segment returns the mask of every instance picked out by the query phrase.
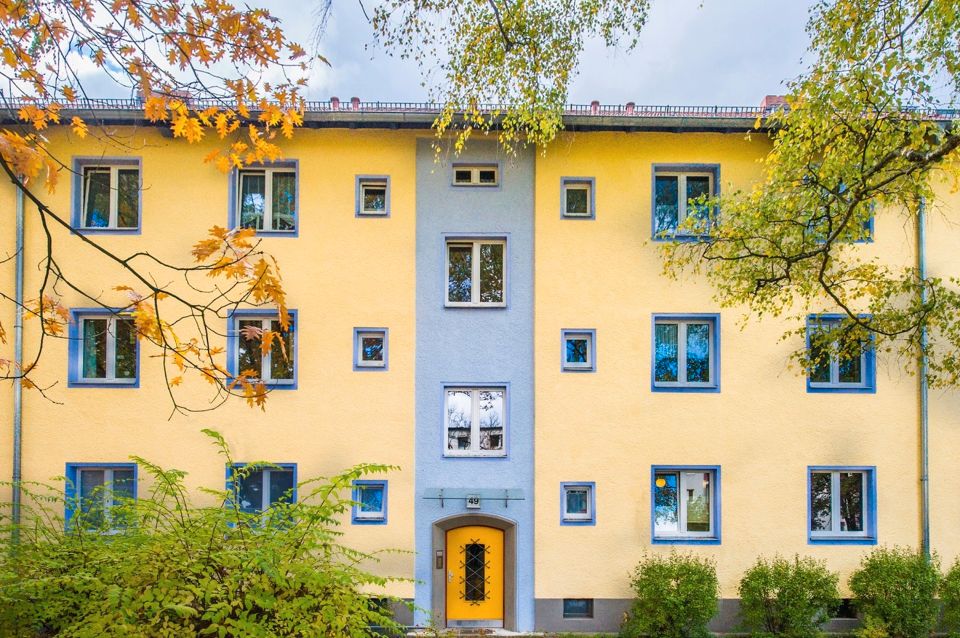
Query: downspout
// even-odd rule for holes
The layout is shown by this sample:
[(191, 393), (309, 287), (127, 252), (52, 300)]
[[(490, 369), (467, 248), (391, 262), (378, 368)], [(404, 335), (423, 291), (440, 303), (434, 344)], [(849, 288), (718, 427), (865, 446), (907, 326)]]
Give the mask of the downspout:
[(23, 317), (24, 241), (24, 194), (22, 188), (18, 186), (16, 204), (15, 305), (14, 330), (14, 348), (15, 374), (13, 392), (13, 417), (12, 514), (13, 527), (11, 540), (15, 543), (19, 541), (19, 527), (21, 520), (21, 492), (22, 470), (21, 466), (22, 450), (22, 383), (23, 347)]
[[(921, 548), (928, 561), (931, 556), (930, 531), (929, 472), (928, 413), (928, 357), (927, 353), (928, 335), (926, 323), (921, 326), (920, 341), (921, 346), (919, 379), (921, 470), (920, 482), (921, 486)], [(925, 283), (927, 275), (926, 268), (925, 223), (925, 200), (921, 199), (918, 204), (917, 223), (917, 250), (918, 272), (921, 282), (921, 301), (925, 306), (928, 301), (928, 292)]]

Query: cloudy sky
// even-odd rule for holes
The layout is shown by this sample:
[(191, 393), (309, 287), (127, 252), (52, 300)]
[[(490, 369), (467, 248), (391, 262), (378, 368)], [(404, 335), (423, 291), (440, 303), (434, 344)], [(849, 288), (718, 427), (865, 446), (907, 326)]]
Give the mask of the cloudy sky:
[[(799, 74), (807, 44), (805, 28), (810, 0), (655, 0), (638, 48), (631, 52), (606, 50), (601, 43), (591, 43), (582, 60), (580, 74), (571, 87), (570, 102), (585, 103), (595, 99), (607, 103), (756, 105), (766, 94), (783, 93), (783, 82)], [(356, 0), (334, 0), (331, 17), (318, 51), (330, 59), (331, 67), (317, 66), (310, 79), (309, 99), (360, 97), (364, 101), (417, 101), (427, 98), (415, 63), (394, 58), (372, 45), (371, 31)], [(259, 2), (281, 18), (292, 39), (309, 43), (315, 23), (310, 0), (264, 0)]]

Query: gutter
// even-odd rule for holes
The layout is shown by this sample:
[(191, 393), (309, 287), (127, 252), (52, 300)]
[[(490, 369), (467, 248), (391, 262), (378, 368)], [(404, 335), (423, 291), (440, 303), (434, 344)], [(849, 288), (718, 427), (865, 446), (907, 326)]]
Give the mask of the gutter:
[[(928, 335), (927, 327), (925, 323), (921, 328), (921, 345), (919, 379), (920, 427), (920, 437), (921, 473), (920, 477), (921, 497), (921, 547), (925, 557), (929, 562), (931, 555), (930, 532), (929, 472), (928, 394), (928, 357), (927, 353)], [(921, 292), (921, 302), (925, 305), (928, 301), (928, 293), (925, 281), (927, 276), (926, 263), (925, 201), (921, 199), (918, 204), (917, 219), (917, 250), (918, 272), (922, 285)]]
[(17, 188), (16, 211), (15, 304), (14, 333), (14, 362), (16, 371), (13, 392), (13, 416), (12, 513), (13, 530), (11, 539), (14, 545), (19, 541), (19, 526), (21, 522), (22, 469), (21, 465), (22, 455), (22, 388), (23, 344), (24, 240), (24, 192), (18, 184)]

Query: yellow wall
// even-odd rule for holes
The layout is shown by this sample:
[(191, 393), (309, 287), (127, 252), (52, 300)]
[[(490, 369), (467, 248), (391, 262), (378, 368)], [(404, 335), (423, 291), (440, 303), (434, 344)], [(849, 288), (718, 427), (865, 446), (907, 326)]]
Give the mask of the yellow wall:
[[(299, 159), (300, 238), (266, 238), (262, 247), (279, 259), (291, 309), (299, 310), (299, 389), (271, 393), (265, 413), (234, 400), (212, 412), (168, 419), (171, 409), (160, 363), (148, 346), (141, 346), (140, 389), (66, 388), (67, 340), (48, 340), (37, 379), (58, 382), (49, 392), (62, 406), (31, 392), (26, 396), (23, 459), (26, 480), (45, 480), (64, 473), (64, 462), (125, 462), (132, 453), (189, 472), (192, 485), (223, 486), (224, 465), (199, 429), (212, 427), (226, 436), (237, 461), (296, 462), (300, 479), (329, 474), (363, 461), (401, 465), (402, 471), (389, 474), (389, 523), (385, 526), (344, 526), (346, 544), (365, 550), (413, 547), (413, 436), (415, 139), (412, 134), (375, 131), (301, 131), (283, 146), (286, 159)], [(104, 245), (122, 255), (143, 249), (177, 263), (190, 263), (190, 248), (211, 226), (227, 224), (228, 177), (201, 161), (213, 143), (190, 146), (148, 130), (124, 129), (118, 132), (131, 155), (141, 157), (143, 186), (142, 235), (97, 235)], [(110, 287), (129, 280), (67, 233), (56, 232), (56, 258), (74, 279), (102, 290), (105, 302), (123, 305), (122, 296)], [(391, 176), (391, 217), (384, 219), (356, 219), (354, 202), (356, 174), (386, 174)], [(353, 372), (353, 327), (389, 327), (389, 371)], [(27, 292), (37, 290), (42, 244), (37, 215), (27, 215)], [(53, 151), (60, 158), (104, 153), (98, 144), (54, 135)], [(187, 376), (177, 395), (196, 408), (206, 407), (211, 387), (197, 377)], [(389, 555), (378, 569), (388, 574), (408, 574), (413, 572), (411, 555)], [(69, 217), (71, 179), (66, 174), (51, 201), (53, 209)], [(62, 287), (65, 306), (94, 306)], [(395, 594), (412, 596), (412, 584), (393, 585)], [(160, 282), (177, 280), (150, 267)], [(0, 464), (9, 458), (5, 433)], [(9, 415), (8, 401), (1, 400), (0, 415)], [(124, 155), (126, 148), (106, 150), (107, 155)], [(29, 341), (36, 339), (36, 325), (29, 324)]]
[[(807, 465), (876, 465), (879, 539), (882, 544), (918, 544), (917, 412), (915, 382), (902, 374), (896, 361), (878, 361), (876, 394), (807, 394), (804, 377), (786, 367), (789, 353), (801, 344), (779, 340), (792, 323), (770, 319), (739, 326), (743, 311), (718, 308), (704, 279), (690, 274), (678, 283), (664, 278), (656, 243), (651, 241), (651, 165), (659, 163), (721, 164), (721, 192), (746, 187), (760, 175), (757, 161), (768, 149), (768, 142), (758, 135), (748, 143), (742, 135), (584, 133), (564, 135), (537, 163), (536, 217), (536, 504), (537, 598), (577, 597), (628, 598), (628, 573), (645, 552), (671, 552), (671, 545), (651, 546), (650, 511), (651, 465), (721, 465), (722, 544), (674, 548), (716, 558), (723, 597), (736, 597), (737, 580), (759, 554), (804, 554), (825, 558), (846, 577), (869, 547), (807, 545)], [(652, 313), (721, 313), (721, 389), (719, 393), (652, 392), (650, 388)], [(598, 372), (590, 374), (561, 373), (558, 349), (563, 328), (596, 328)], [(596, 481), (596, 527), (560, 526), (560, 482)], [(561, 176), (596, 177), (596, 221), (561, 220), (559, 199)], [(891, 219), (877, 219), (877, 242), (860, 249), (890, 255), (893, 261), (909, 259), (912, 238)]]

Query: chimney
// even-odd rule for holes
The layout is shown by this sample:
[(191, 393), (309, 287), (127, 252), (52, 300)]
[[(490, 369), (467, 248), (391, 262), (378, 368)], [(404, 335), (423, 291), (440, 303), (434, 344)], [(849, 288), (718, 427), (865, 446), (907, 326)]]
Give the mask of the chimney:
[(339, 110), (340, 106), (340, 101), (338, 97), (334, 96), (330, 98), (331, 109), (334, 110)]
[(360, 101), (359, 97), (352, 97), (351, 100), (351, 106), (354, 111), (358, 111), (360, 108)]
[(628, 102), (625, 106), (625, 110), (627, 115), (633, 115), (635, 110), (635, 103), (633, 102)]
[(591, 114), (596, 115), (599, 113), (599, 108), (600, 102), (596, 100), (595, 100), (591, 102)]
[(762, 101), (760, 107), (764, 112), (769, 111), (787, 108), (786, 96), (780, 95), (766, 95)]

